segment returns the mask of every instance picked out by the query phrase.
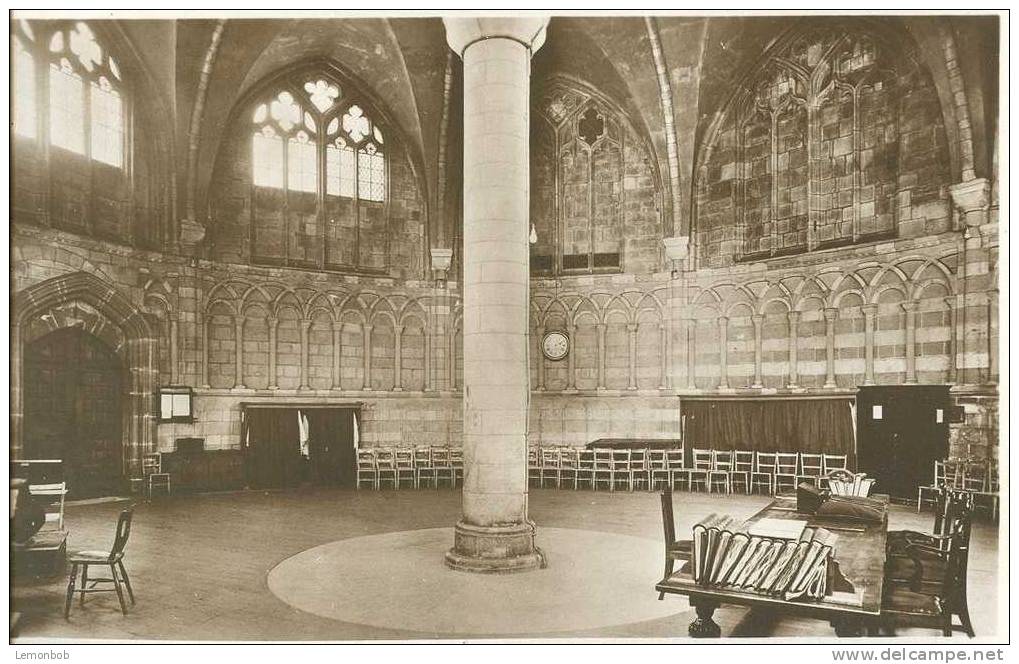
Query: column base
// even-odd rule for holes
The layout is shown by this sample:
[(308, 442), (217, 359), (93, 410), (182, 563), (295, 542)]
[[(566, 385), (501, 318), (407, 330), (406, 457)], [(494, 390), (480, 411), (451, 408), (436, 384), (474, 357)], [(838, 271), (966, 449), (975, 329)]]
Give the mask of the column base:
[(492, 574), (504, 574), (528, 571), (546, 567), (547, 563), (544, 553), (534, 545), (535, 528), (531, 522), (506, 526), (480, 527), (460, 521), (455, 528), (454, 547), (445, 554), (445, 564), (455, 570), (477, 573)]

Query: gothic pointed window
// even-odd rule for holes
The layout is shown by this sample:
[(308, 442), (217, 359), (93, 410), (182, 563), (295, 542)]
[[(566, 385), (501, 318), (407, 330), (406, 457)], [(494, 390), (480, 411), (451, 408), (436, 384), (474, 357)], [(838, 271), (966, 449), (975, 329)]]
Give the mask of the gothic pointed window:
[(750, 261), (895, 237), (912, 216), (911, 205), (933, 203), (938, 215), (948, 216), (942, 188), (948, 177), (945, 171), (947, 146), (933, 82), (907, 36), (897, 40), (877, 36), (864, 25), (828, 25), (811, 26), (800, 34), (778, 42), (734, 94), (702, 154), (708, 157), (696, 172), (696, 219), (700, 259), (708, 266), (722, 266), (729, 260)]
[[(96, 36), (87, 23), (79, 21), (61, 26), (50, 35), (48, 45), (49, 64), (46, 75), (49, 101), (49, 140), (52, 145), (116, 168), (124, 167), (125, 151), (125, 105), (121, 84), (121, 72), (115, 60), (99, 43)], [(34, 88), (29, 97), (19, 103), (24, 105), (24, 109), (19, 107), (16, 112), (27, 113), (30, 105), (35, 106)], [(29, 62), (18, 52), (17, 62)], [(29, 82), (25, 78), (22, 90)]]
[(16, 134), (28, 138), (35, 138), (37, 134), (37, 123), (36, 74), (35, 59), (31, 50), (33, 35), (30, 28), (26, 22), (20, 22), (25, 26), (17, 31), (13, 39), (14, 54), (13, 61), (14, 129)]
[(387, 263), (388, 232), (384, 207), (387, 195), (387, 164), (384, 151), (383, 128), (376, 124), (373, 114), (348, 89), (326, 73), (314, 72), (279, 83), (254, 105), (250, 116), (253, 122), (251, 145), (251, 170), (254, 192), (251, 256), (255, 262), (319, 267), (383, 269)]

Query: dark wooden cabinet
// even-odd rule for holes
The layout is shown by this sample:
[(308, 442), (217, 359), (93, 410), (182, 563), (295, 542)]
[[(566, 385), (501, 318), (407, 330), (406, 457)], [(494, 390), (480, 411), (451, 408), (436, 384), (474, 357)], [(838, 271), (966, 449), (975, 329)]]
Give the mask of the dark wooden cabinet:
[(213, 450), (195, 453), (174, 452), (162, 454), (163, 471), (170, 473), (172, 490), (176, 492), (229, 490), (245, 488), (245, 460), (243, 450)]
[(948, 422), (951, 403), (948, 385), (901, 385), (897, 386), (866, 386), (859, 389), (857, 400), (857, 438), (858, 470), (876, 479), (875, 491), (902, 498), (915, 498), (918, 486), (932, 482), (934, 460), (945, 458), (948, 452)]

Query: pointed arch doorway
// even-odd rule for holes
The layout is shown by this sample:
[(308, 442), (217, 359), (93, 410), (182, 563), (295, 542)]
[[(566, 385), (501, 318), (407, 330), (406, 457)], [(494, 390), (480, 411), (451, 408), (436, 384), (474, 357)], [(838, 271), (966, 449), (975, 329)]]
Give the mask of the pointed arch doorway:
[(52, 331), (26, 345), (24, 359), (24, 441), (26, 458), (45, 459), (62, 459), (70, 496), (76, 498), (114, 495), (123, 489), (124, 478), (121, 393), (125, 382), (122, 363), (113, 350), (98, 338), (77, 326)]

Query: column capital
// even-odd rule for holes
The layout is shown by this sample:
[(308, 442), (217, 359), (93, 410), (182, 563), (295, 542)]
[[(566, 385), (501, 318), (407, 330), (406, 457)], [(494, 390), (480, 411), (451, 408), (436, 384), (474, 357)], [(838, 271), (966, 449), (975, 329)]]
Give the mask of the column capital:
[(839, 312), (838, 308), (832, 307), (825, 308), (823, 313), (825, 320), (831, 322), (836, 320)]
[(446, 248), (432, 247), (430, 250), (431, 266), (433, 271), (438, 273), (440, 279), (445, 279), (451, 264), (453, 252), (453, 248)]
[(907, 301), (901, 303), (902, 310), (908, 313), (916, 311), (918, 304), (916, 301)]
[(638, 329), (638, 324), (636, 323), (628, 323), (627, 326), (627, 330), (631, 333), (636, 333)]
[(445, 28), (447, 41), (452, 50), (462, 57), (467, 48), (476, 42), (488, 39), (509, 39), (520, 43), (529, 49), (532, 55), (542, 46), (545, 40), (547, 26), (550, 18), (546, 16), (517, 16), (515, 17), (444, 17), (443, 21)]
[(754, 314), (750, 317), (752, 321), (755, 326), (759, 326), (763, 323), (764, 317), (762, 314)]
[(979, 178), (962, 182), (949, 186), (949, 192), (953, 203), (962, 214), (987, 208), (990, 203), (990, 192), (991, 188), (989, 180), (983, 178)]
[(865, 316), (866, 317), (870, 317), (876, 314), (879, 308), (877, 304), (870, 303), (872, 304), (865, 304), (860, 307)]
[(689, 255), (689, 236), (676, 236), (672, 237), (664, 237), (662, 241), (667, 259), (675, 261), (686, 259)]
[(802, 312), (794, 309), (790, 309), (787, 313), (788, 320), (792, 323), (798, 323), (801, 317)]

